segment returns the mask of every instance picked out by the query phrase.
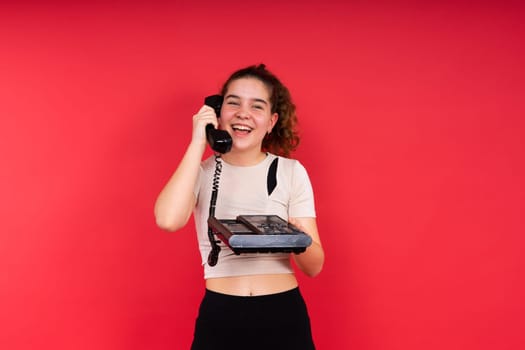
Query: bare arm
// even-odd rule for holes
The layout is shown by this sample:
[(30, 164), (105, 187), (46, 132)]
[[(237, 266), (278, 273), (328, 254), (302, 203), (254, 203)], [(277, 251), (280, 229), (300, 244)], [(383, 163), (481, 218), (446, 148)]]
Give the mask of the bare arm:
[(304, 272), (307, 276), (314, 277), (321, 272), (324, 262), (324, 251), (321, 244), (317, 227), (316, 218), (289, 218), (290, 222), (309, 235), (312, 239), (312, 244), (302, 253), (297, 255), (293, 255), (296, 264), (302, 272)]
[(214, 112), (212, 108), (207, 106), (203, 106), (196, 115), (193, 116), (193, 130), (192, 139), (183, 157), (176, 170), (160, 193), (156, 201), (154, 211), (156, 222), (159, 227), (168, 231), (175, 231), (185, 226), (190, 217), (196, 201), (194, 190), (198, 177), (201, 160), (206, 147), (205, 126), (210, 123), (217, 125), (217, 120)]

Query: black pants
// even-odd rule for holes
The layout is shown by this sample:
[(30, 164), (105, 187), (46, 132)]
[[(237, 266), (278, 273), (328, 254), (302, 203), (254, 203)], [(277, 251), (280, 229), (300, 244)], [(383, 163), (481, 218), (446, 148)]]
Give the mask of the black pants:
[(225, 349), (232, 350), (236, 349), (251, 350), (261, 349), (270, 350), (310, 350), (315, 349), (312, 338), (309, 318), (304, 300), (298, 288), (288, 291), (271, 295), (242, 297), (222, 294), (207, 290), (201, 303), (195, 329), (192, 350), (218, 350)]

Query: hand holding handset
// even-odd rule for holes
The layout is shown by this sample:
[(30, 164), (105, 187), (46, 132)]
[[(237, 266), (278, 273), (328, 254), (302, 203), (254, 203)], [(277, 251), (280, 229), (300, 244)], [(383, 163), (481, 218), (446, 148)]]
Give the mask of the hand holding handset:
[[(232, 139), (228, 132), (223, 130), (215, 129), (212, 123), (206, 126), (206, 132), (207, 140), (213, 150), (220, 153), (226, 153), (230, 151), (232, 146)], [(220, 95), (213, 95), (205, 98), (204, 104), (214, 108), (217, 118), (219, 118), (223, 101), (223, 97)]]

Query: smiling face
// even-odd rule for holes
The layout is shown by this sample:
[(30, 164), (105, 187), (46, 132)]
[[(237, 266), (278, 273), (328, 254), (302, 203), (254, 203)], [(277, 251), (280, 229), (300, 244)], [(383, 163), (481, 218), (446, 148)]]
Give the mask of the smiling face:
[(263, 82), (255, 78), (242, 78), (231, 81), (224, 96), (224, 100), (219, 121), (222, 129), (228, 131), (232, 137), (233, 141), (233, 146), (232, 151), (252, 151), (255, 153), (260, 153), (263, 140), (266, 134), (270, 132), (277, 121), (278, 117), (277, 113), (271, 113), (270, 92)]

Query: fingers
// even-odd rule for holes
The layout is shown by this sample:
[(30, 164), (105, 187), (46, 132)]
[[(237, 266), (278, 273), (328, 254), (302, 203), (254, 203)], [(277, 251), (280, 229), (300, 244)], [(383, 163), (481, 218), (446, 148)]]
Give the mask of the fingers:
[(205, 129), (206, 125), (211, 124), (216, 128), (218, 127), (218, 123), (217, 118), (215, 112), (213, 108), (206, 105), (203, 105), (199, 110), (193, 117), (193, 135), (192, 137), (193, 141), (204, 144), (206, 142), (206, 138)]
[(293, 225), (302, 231), (304, 231), (304, 227), (301, 224), (297, 219), (293, 217), (289, 217), (289, 223)]
[(217, 117), (213, 108), (206, 105), (203, 105), (199, 110), (193, 117), (194, 125), (194, 127), (202, 127), (208, 124), (213, 124), (216, 128), (218, 124)]

